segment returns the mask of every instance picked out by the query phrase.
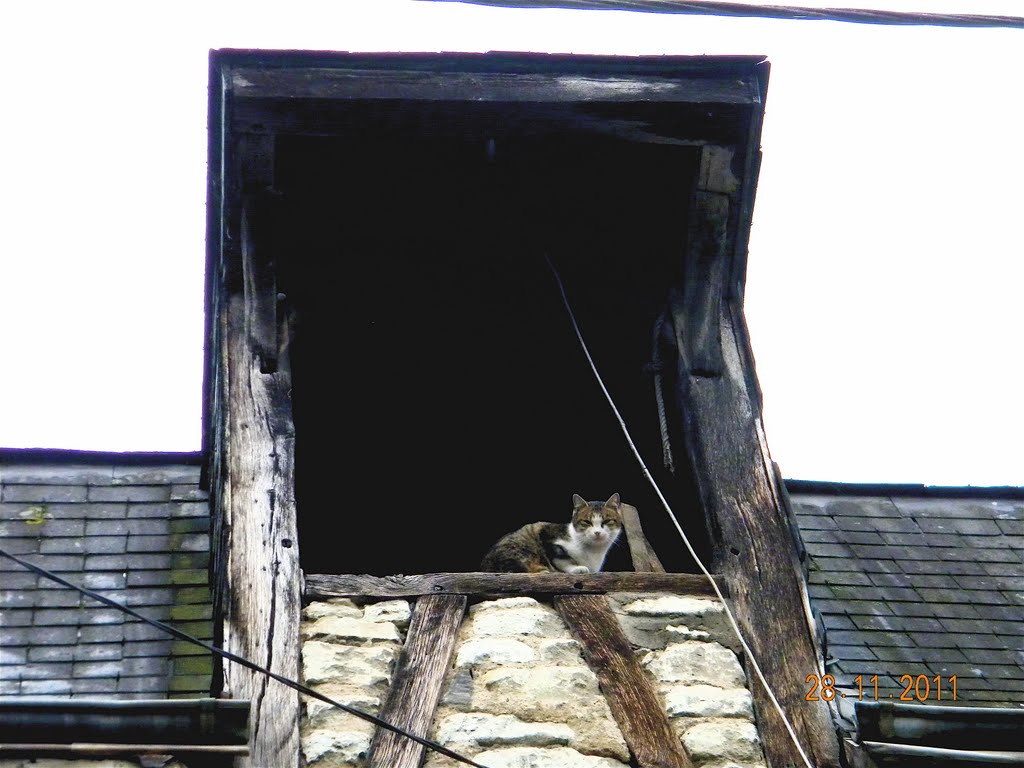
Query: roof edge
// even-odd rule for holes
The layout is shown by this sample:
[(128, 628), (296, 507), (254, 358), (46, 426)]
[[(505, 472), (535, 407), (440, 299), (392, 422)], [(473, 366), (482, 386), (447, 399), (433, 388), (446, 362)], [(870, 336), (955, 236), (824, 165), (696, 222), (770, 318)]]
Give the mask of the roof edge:
[(791, 494), (850, 496), (915, 496), (937, 498), (1023, 499), (1024, 499), (1024, 487), (1018, 486), (943, 486), (916, 484), (854, 483), (785, 479), (786, 490)]
[(70, 464), (120, 464), (143, 465), (175, 464), (198, 465), (203, 464), (203, 452), (116, 452), (70, 449), (36, 448), (0, 448), (0, 464), (39, 463)]

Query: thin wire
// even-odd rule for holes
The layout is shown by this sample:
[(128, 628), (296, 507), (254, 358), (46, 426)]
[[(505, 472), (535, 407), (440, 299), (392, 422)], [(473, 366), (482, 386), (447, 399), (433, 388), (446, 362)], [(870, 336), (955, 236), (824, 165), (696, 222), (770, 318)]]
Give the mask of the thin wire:
[(298, 691), (393, 732), (406, 737), (424, 746), (475, 768), (488, 768), (438, 743), (407, 732), (399, 727), (366, 712), (334, 700), (302, 684), (264, 668), (249, 660), (199, 639), (166, 623), (147, 617), (128, 607), (92, 590), (73, 583), (41, 567), (20, 558), (0, 548), (0, 555), (14, 561), (23, 567), (59, 584), (72, 589), (183, 640), (203, 648), (224, 658), (264, 675)]
[(456, 0), (471, 4), (519, 8), (560, 8), (590, 10), (611, 10), (671, 14), (706, 15), (731, 17), (763, 18), (805, 21), (810, 20), (902, 26), (931, 26), (973, 28), (1024, 28), (1024, 18), (1014, 16), (928, 13), (849, 8), (812, 8), (782, 5), (759, 5), (713, 0)]
[(702, 572), (707, 577), (724, 609), (733, 630), (738, 639), (758, 678), (783, 721), (792, 740), (807, 768), (815, 768), (803, 748), (797, 735), (786, 714), (765, 677), (751, 649), (745, 640), (738, 624), (715, 579), (695, 551), (680, 524), (676, 516), (647, 467), (633, 441), (621, 415), (605, 385), (586, 344), (567, 296), (564, 285), (556, 268), (546, 253), (545, 259), (555, 278), (564, 304), (577, 337), (592, 371), (614, 414), (629, 446), (640, 466), (644, 475), (655, 491), (662, 504), (668, 513), (684, 544)]

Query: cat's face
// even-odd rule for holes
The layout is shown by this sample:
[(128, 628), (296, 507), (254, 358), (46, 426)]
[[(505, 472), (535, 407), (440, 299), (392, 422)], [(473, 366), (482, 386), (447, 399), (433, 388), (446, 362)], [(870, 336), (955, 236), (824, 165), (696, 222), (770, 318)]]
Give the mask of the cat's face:
[(575, 493), (573, 497), (574, 509), (571, 524), (583, 541), (591, 545), (609, 546), (618, 536), (622, 528), (622, 519), (619, 494), (615, 493), (605, 502), (588, 502)]

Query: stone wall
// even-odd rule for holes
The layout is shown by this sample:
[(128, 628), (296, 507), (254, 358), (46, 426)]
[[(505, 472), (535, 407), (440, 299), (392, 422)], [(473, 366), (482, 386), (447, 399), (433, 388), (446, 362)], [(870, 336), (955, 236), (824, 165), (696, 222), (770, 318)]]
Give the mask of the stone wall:
[[(492, 768), (621, 768), (629, 764), (629, 752), (593, 674), (561, 618), (549, 604), (525, 597), (483, 601), (471, 606), (461, 628), (452, 665), (429, 737)], [(669, 718), (695, 764), (703, 768), (751, 768), (764, 765), (745, 677), (721, 605), (713, 600), (670, 595), (610, 594), (611, 606), (662, 698)], [(306, 684), (338, 700), (376, 714), (386, 694), (411, 612), (410, 602), (399, 600), (358, 605), (350, 600), (339, 599), (308, 604), (302, 627), (303, 672)], [(302, 724), (302, 751), (310, 768), (347, 768), (363, 765), (374, 727), (360, 719), (312, 699), (306, 703)], [(432, 752), (427, 755), (423, 768), (448, 768), (459, 763)]]

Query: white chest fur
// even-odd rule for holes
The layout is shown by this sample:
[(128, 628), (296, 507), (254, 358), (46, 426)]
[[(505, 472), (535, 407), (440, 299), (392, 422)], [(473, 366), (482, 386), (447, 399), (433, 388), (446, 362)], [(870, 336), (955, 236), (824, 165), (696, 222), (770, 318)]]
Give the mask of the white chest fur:
[(565, 572), (571, 573), (590, 572), (595, 573), (600, 571), (608, 552), (620, 533), (620, 528), (610, 528), (605, 526), (599, 515), (594, 517), (593, 525), (583, 530), (578, 530), (571, 522), (567, 528), (568, 538), (555, 542), (564, 548), (569, 557), (577, 567), (572, 567), (573, 564), (560, 562), (555, 565)]

